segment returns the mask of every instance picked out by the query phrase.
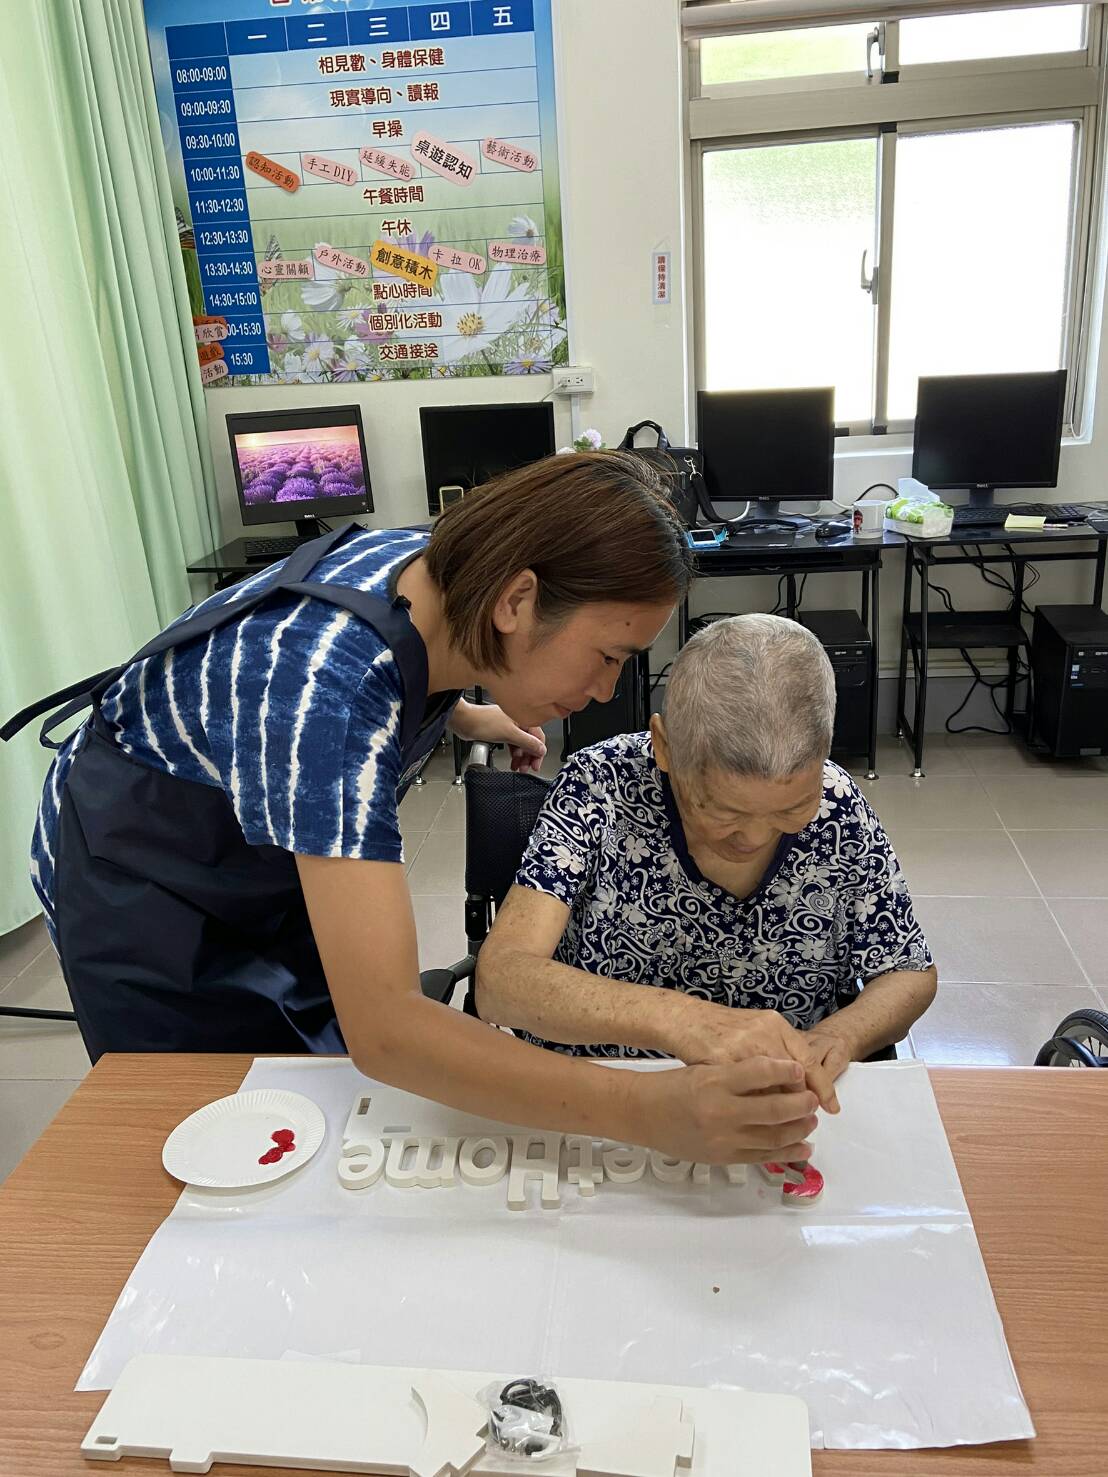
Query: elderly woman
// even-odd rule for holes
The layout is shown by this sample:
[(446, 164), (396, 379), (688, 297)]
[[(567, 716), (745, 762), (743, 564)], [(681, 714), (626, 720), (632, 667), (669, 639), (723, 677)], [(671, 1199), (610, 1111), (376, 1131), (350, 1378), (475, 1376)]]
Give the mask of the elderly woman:
[(889, 839), (851, 777), (828, 759), (836, 700), (832, 670), (820, 643), (805, 627), (778, 617), (754, 614), (718, 621), (693, 638), (675, 659), (663, 718), (653, 717), (650, 732), (623, 736), (574, 754), (550, 792), (517, 878), (480, 955), (476, 1004), (482, 1018), (511, 1028), (536, 1043), (582, 1055), (638, 1057), (667, 1053), (691, 1064), (735, 1060), (765, 1052), (806, 1062), (809, 1082), (825, 1106), (835, 1106), (833, 1082), (847, 1065), (901, 1039), (935, 996), (936, 973)]

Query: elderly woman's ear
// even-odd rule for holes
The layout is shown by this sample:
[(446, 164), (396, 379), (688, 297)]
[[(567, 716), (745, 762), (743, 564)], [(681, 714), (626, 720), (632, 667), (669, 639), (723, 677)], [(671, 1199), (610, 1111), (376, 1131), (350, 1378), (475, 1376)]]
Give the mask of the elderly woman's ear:
[(664, 772), (668, 773), (670, 768), (668, 743), (666, 737), (664, 721), (661, 714), (655, 713), (650, 720), (650, 730), (655, 760), (659, 769)]

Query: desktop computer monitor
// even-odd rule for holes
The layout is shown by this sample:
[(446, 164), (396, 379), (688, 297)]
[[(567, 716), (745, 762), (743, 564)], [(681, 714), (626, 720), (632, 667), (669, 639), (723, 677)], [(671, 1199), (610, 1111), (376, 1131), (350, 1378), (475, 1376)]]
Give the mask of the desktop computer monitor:
[(764, 530), (778, 526), (790, 529), (806, 526), (808, 519), (776, 516), (780, 501), (821, 501), (833, 496), (834, 388), (813, 388), (740, 391), (699, 391), (697, 397), (698, 444), (704, 458), (704, 476), (710, 499), (722, 517), (737, 516), (746, 502), (763, 505), (738, 526)]
[(242, 523), (247, 526), (295, 521), (299, 535), (310, 538), (319, 532), (317, 517), (352, 516), (374, 510), (360, 407), (351, 405), (300, 410), (231, 414), (226, 419)]
[(429, 512), (434, 515), (469, 490), (505, 472), (542, 459), (555, 451), (553, 406), (548, 401), (515, 404), (420, 407), (421, 432)]
[(995, 487), (1056, 487), (1067, 371), (1059, 371), (919, 378), (912, 475), (932, 489), (969, 488), (971, 504), (990, 503)]

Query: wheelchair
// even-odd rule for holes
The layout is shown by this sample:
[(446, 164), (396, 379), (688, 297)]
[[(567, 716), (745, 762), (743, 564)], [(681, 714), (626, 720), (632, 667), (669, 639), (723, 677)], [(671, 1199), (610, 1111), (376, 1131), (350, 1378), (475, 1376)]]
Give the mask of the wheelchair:
[(1056, 1029), (1052, 1039), (1044, 1044), (1036, 1056), (1035, 1065), (1053, 1067), (1108, 1067), (1108, 1014), (1094, 1009), (1081, 1009), (1066, 1016)]

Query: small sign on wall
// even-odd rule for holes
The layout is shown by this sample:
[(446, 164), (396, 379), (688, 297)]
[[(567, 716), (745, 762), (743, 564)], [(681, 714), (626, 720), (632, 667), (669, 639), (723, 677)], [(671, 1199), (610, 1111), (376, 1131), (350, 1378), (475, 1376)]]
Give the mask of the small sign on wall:
[(652, 255), (652, 300), (655, 305), (668, 305), (670, 301), (670, 287), (671, 253), (667, 251), (655, 251)]

